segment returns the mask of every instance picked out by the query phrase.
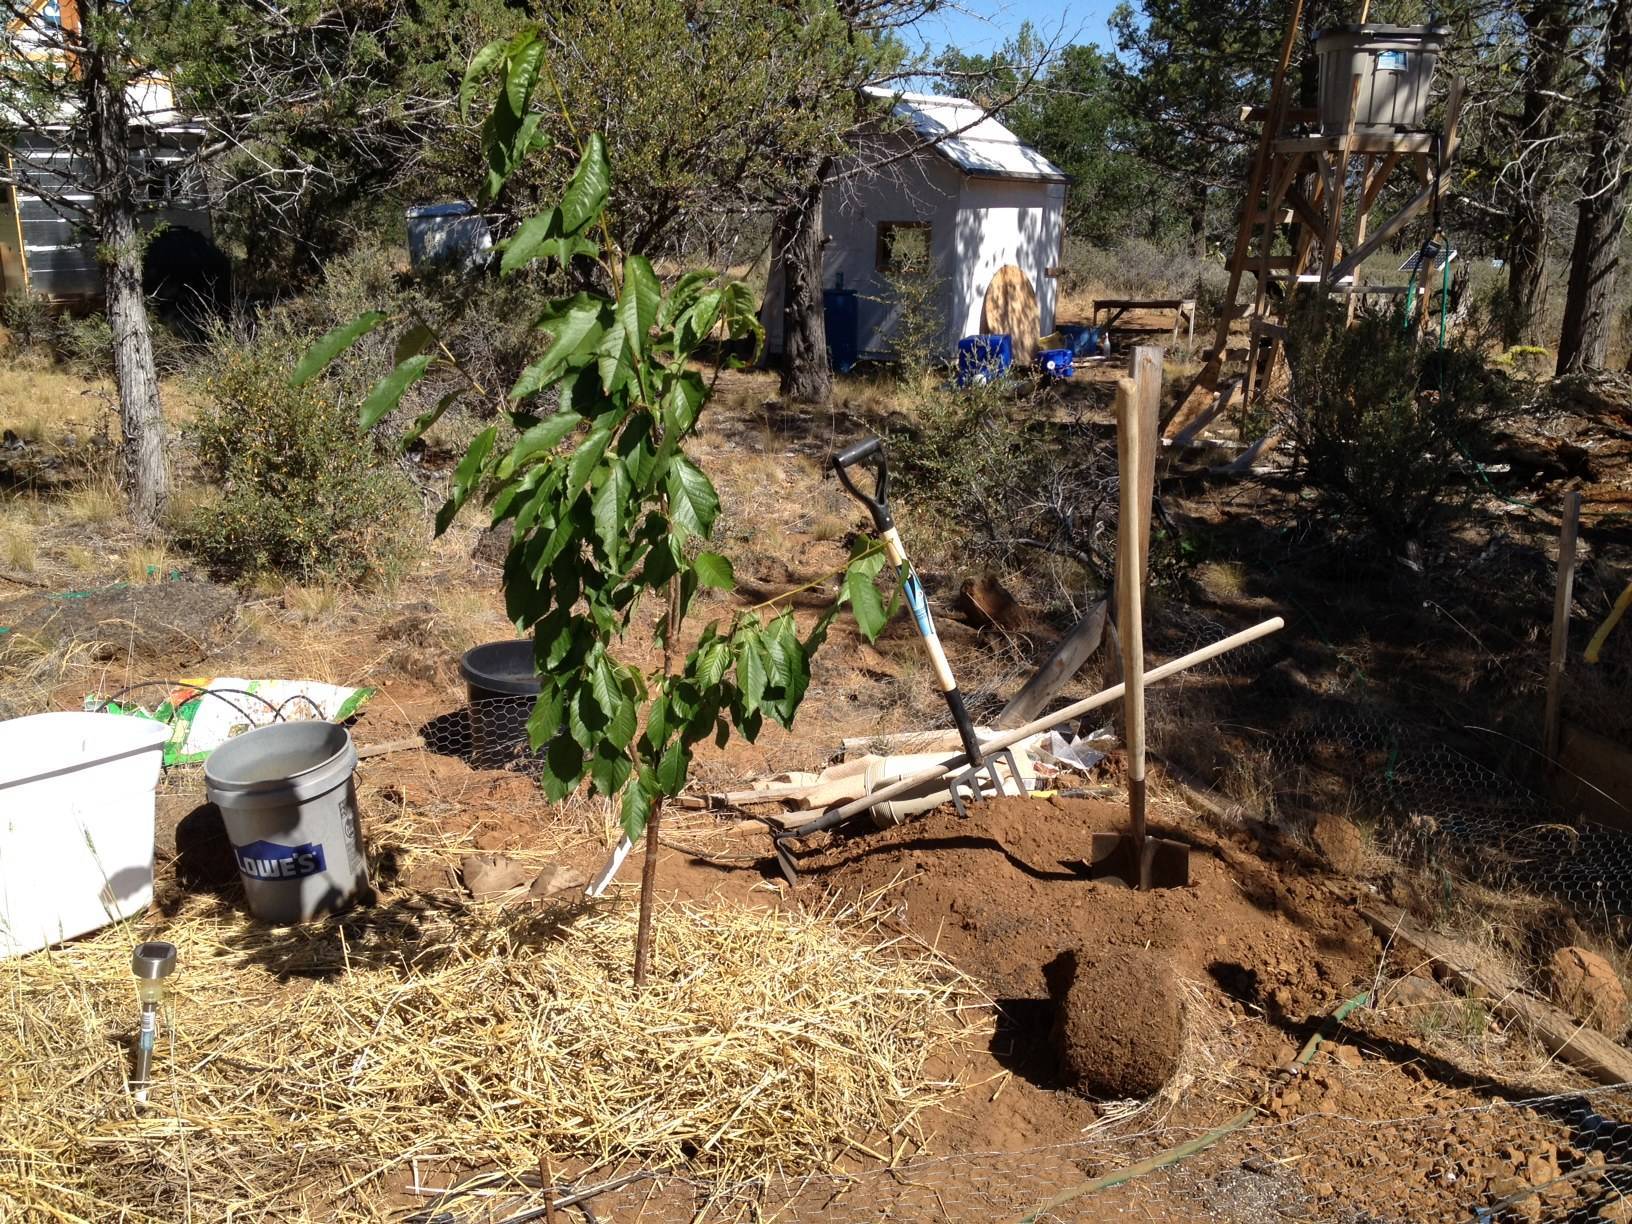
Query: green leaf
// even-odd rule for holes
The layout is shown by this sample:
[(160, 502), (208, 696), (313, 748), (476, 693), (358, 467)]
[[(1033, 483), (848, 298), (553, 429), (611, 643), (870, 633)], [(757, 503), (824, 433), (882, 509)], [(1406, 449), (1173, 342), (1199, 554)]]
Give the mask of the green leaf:
[(593, 508), (596, 533), (611, 564), (616, 567), (620, 564), (624, 546), (623, 532), (626, 510), (631, 499), (632, 483), (627, 471), (621, 461), (615, 459), (610, 462), (607, 476), (593, 496)]
[(569, 500), (574, 499), (589, 482), (595, 470), (602, 460), (612, 437), (612, 427), (608, 425), (597, 425), (574, 452), (569, 464), (567, 485), (563, 495)]
[(607, 740), (621, 750), (626, 750), (634, 738), (637, 727), (637, 712), (635, 702), (626, 698), (619, 702), (608, 722), (605, 733)]
[(561, 211), (564, 231), (569, 234), (578, 233), (599, 217), (610, 193), (610, 170), (607, 162), (604, 144), (600, 133), (592, 133), (561, 201)]
[(317, 376), (341, 353), (386, 321), (389, 316), (385, 312), (375, 310), (366, 312), (320, 337), (301, 358), (291, 376), (291, 384), (297, 387), (305, 385)]
[(736, 670), (738, 686), (742, 694), (745, 709), (750, 711), (758, 707), (764, 695), (768, 680), (766, 667), (757, 642), (753, 636), (744, 635), (739, 647)]
[(609, 798), (617, 793), (628, 780), (632, 772), (632, 763), (624, 752), (613, 750), (607, 743), (599, 745), (590, 763), (590, 772), (595, 789), (598, 794)]
[(578, 414), (571, 412), (559, 412), (533, 426), (523, 433), (499, 465), (496, 474), (499, 479), (507, 479), (539, 455), (552, 453), (562, 440), (572, 433), (583, 420)]
[(683, 274), (663, 301), (659, 309), (657, 321), (659, 327), (668, 327), (685, 314), (697, 300), (700, 293), (718, 274), (712, 269), (698, 269)]
[(605, 332), (597, 349), (598, 363), (602, 389), (608, 394), (623, 386), (629, 379), (632, 373), (628, 352), (628, 337), (622, 322), (614, 322)]
[(486, 459), (496, 438), (498, 426), (490, 426), (473, 440), (466, 454), (456, 468), (448, 499), (437, 513), (435, 531), (438, 536), (444, 533), (480, 481)]
[(363, 430), (371, 429), (384, 416), (396, 408), (406, 391), (424, 376), (433, 358), (429, 353), (408, 358), (400, 363), (375, 386), (359, 410), (359, 426)]
[(459, 99), (461, 120), (468, 123), (470, 107), (477, 85), (492, 69), (506, 53), (507, 45), (503, 39), (490, 42), (477, 51), (470, 61), (461, 84)]
[(536, 699), (527, 723), (530, 746), (535, 750), (551, 741), (558, 733), (561, 727), (562, 708), (559, 693), (553, 686), (544, 686)]
[(883, 599), (873, 579), (878, 567), (867, 565), (867, 560), (853, 562), (846, 572), (843, 585), (844, 594), (850, 604), (858, 628), (870, 643), (875, 641), (887, 622)]
[(540, 65), (546, 48), (536, 29), (518, 34), (507, 50), (506, 96), (512, 111), (519, 116), (526, 113), (538, 78)]
[(618, 679), (616, 668), (609, 660), (605, 653), (598, 651), (590, 672), (590, 689), (595, 701), (609, 717), (624, 698)]
[(636, 781), (624, 790), (621, 808), (620, 821), (624, 834), (632, 842), (637, 842), (645, 831), (657, 789), (656, 779), (651, 770), (643, 769)]
[(656, 780), (661, 793), (668, 796), (678, 795), (684, 788), (690, 763), (691, 755), (682, 741), (676, 740), (669, 747), (661, 759), (655, 771)]
[(645, 353), (649, 334), (655, 322), (661, 299), (661, 287), (649, 262), (644, 256), (632, 255), (625, 261), (623, 284), (617, 307), (617, 317), (623, 328), (632, 358), (638, 362)]
[(554, 381), (577, 355), (595, 351), (604, 332), (601, 317), (602, 304), (588, 295), (580, 294), (567, 311), (541, 322), (541, 326), (553, 334), (552, 343), (543, 355), (523, 371), (510, 393), (512, 400), (520, 400), (539, 391)]
[(717, 639), (700, 648), (696, 668), (697, 682), (705, 688), (712, 688), (722, 680), (730, 660), (730, 650), (729, 643), (723, 640)]
[(723, 556), (715, 553), (703, 552), (698, 555), (691, 565), (701, 586), (727, 591), (734, 590), (734, 572), (731, 562)]
[(683, 537), (691, 535), (707, 537), (718, 514), (719, 504), (717, 493), (706, 475), (684, 455), (676, 456), (670, 467), (666, 484), (672, 521)]
[(500, 267), (501, 273), (510, 273), (530, 262), (538, 253), (540, 248), (548, 238), (559, 236), (559, 213), (555, 208), (549, 208), (528, 218), (505, 243)]
[(544, 766), (540, 774), (540, 782), (547, 796), (554, 802), (559, 802), (573, 792), (582, 778), (584, 769), (584, 759), (582, 749), (574, 739), (566, 735), (557, 735), (550, 743), (545, 753)]

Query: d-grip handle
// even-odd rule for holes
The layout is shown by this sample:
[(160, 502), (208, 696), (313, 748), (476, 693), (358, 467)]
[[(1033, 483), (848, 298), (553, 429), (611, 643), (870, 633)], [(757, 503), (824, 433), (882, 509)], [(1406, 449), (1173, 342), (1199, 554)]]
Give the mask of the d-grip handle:
[[(833, 457), (832, 465), (837, 477), (847, 490), (869, 510), (877, 530), (882, 534), (893, 529), (893, 519), (887, 501), (889, 475), (882, 440), (875, 436), (856, 443)], [(871, 493), (864, 492), (853, 479), (848, 469), (860, 465), (870, 467), (874, 475), (874, 485)]]

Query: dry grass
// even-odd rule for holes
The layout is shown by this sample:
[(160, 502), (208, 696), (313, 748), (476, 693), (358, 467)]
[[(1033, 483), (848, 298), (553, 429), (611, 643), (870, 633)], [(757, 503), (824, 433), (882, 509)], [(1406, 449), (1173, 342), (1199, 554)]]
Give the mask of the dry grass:
[(91, 481), (65, 495), (61, 501), (61, 517), (70, 523), (100, 525), (112, 522), (124, 512), (123, 500), (111, 478)]
[[(639, 993), (628, 982), (634, 907), (617, 903), (577, 913), (487, 907), (456, 913), (393, 906), (312, 928), (270, 929), (200, 897), (161, 929), (122, 928), (4, 965), (10, 1020), (0, 1035), (8, 1124), (0, 1159), (0, 1196), (31, 1219), (378, 1219), (387, 1181), (415, 1158), (439, 1157), (454, 1169), (536, 1170), (544, 1153), (558, 1166), (629, 1159), (725, 1183), (820, 1168), (849, 1143), (912, 1130), (916, 1115), (952, 1090), (926, 1073), (926, 1060), (963, 1032), (964, 986), (947, 964), (887, 935), (870, 913), (800, 914), (728, 906), (671, 906), (659, 912), (654, 953), (660, 976)], [(126, 1087), (127, 1044), (136, 1013), (127, 959), (134, 940), (157, 935), (177, 943), (181, 964), (155, 1063), (152, 1108), (136, 1109)]]
[(0, 563), (13, 572), (26, 575), (34, 573), (38, 566), (38, 558), (36, 532), (30, 525), (19, 521), (12, 521), (0, 536)]

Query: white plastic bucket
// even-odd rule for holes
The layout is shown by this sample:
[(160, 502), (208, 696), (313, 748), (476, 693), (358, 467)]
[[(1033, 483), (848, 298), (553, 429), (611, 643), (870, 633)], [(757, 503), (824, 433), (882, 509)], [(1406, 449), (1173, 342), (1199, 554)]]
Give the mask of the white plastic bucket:
[(147, 719), (105, 713), (53, 712), (0, 722), (0, 959), (20, 955), (91, 931), (144, 910), (152, 900), (156, 787), (170, 727)]

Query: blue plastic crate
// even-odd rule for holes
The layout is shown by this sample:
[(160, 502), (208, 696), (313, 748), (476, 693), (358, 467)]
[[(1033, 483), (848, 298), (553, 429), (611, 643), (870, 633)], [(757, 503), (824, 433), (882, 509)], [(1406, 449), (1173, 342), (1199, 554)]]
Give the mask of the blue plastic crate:
[(1066, 348), (1040, 350), (1033, 360), (1038, 371), (1049, 379), (1067, 379), (1073, 376), (1073, 350)]
[(957, 344), (957, 384), (961, 387), (984, 384), (999, 378), (1011, 368), (1013, 363), (1013, 336), (999, 333), (971, 335), (962, 339)]

